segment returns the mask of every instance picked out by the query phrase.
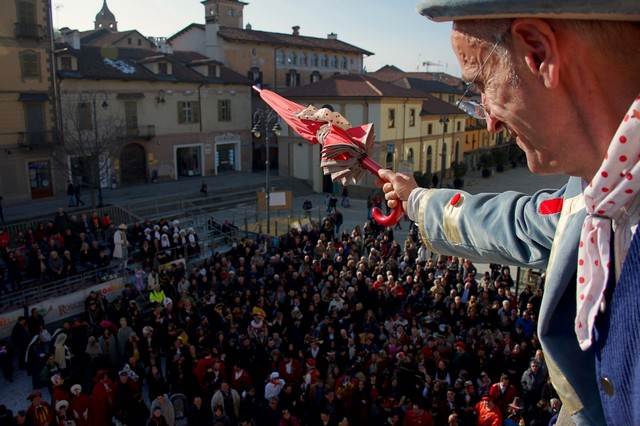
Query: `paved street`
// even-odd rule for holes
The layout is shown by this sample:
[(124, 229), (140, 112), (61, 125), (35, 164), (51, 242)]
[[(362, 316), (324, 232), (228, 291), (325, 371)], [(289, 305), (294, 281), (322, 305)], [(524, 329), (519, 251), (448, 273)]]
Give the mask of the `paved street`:
[[(170, 181), (152, 184), (137, 185), (114, 189), (103, 189), (104, 204), (111, 204), (125, 205), (134, 201), (139, 201), (156, 197), (177, 196), (185, 197), (198, 194), (200, 187), (203, 182), (207, 184), (210, 193), (218, 190), (255, 185), (257, 189), (264, 185), (264, 173), (229, 173), (224, 175), (190, 178), (186, 178), (176, 181)], [(61, 195), (56, 197), (38, 200), (32, 200), (4, 206), (5, 219), (10, 222), (37, 214), (41, 214), (48, 211), (52, 213), (61, 206), (67, 210), (67, 195)], [(89, 190), (84, 190), (81, 197), (85, 204), (91, 205), (91, 196)], [(275, 182), (278, 183), (278, 178), (274, 178)]]

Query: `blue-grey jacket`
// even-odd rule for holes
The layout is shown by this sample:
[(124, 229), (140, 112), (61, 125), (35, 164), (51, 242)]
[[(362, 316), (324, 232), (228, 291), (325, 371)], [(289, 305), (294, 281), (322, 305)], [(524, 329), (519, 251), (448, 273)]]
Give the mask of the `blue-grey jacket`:
[(581, 227), (586, 214), (581, 179), (572, 177), (561, 190), (542, 190), (530, 196), (514, 192), (473, 195), (456, 190), (414, 190), (409, 198), (408, 215), (418, 223), (422, 239), (433, 252), (469, 258), (473, 260), (546, 269), (545, 289), (538, 324), (538, 334), (543, 347), (552, 382), (563, 402), (563, 410), (567, 410), (576, 425), (601, 425), (605, 423), (596, 376), (594, 349), (584, 352), (579, 348), (574, 331), (577, 252)]

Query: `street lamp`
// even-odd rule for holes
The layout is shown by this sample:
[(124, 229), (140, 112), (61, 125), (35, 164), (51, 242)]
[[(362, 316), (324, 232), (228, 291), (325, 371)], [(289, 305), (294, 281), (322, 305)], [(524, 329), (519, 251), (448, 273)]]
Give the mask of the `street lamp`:
[(444, 182), (445, 162), (445, 157), (446, 141), (445, 141), (449, 119), (448, 117), (444, 116), (439, 119), (439, 121), (443, 127), (443, 139), (441, 153), (441, 163), (440, 178), (440, 182), (439, 184), (441, 188)]
[(269, 109), (265, 110), (259, 109), (255, 111), (253, 118), (253, 123), (252, 132), (256, 139), (260, 139), (262, 135), (264, 135), (265, 141), (265, 204), (267, 224), (267, 234), (270, 234), (270, 162), (269, 139), (272, 133), (279, 137), (282, 129), (278, 121), (278, 116), (273, 110)]
[[(106, 91), (91, 92), (85, 91), (80, 93), (82, 97), (90, 97), (92, 104), (92, 114), (94, 134), (94, 147), (95, 151), (91, 151), (95, 156), (95, 154), (99, 155), (99, 140), (97, 114), (97, 99), (99, 95), (102, 97), (101, 107), (106, 110), (109, 105), (107, 101), (108, 95)], [(98, 173), (97, 185), (98, 193), (98, 207), (103, 207), (103, 196), (101, 184), (101, 174), (102, 168), (99, 166), (100, 158), (97, 158), (98, 165), (97, 166), (97, 170), (91, 173)]]

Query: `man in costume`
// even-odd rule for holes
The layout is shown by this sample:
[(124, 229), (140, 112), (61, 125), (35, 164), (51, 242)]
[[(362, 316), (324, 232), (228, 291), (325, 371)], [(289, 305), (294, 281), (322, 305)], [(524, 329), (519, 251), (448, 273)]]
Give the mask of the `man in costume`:
[(489, 132), (507, 128), (526, 155), (529, 168), (536, 173), (561, 173), (571, 176), (564, 187), (556, 191), (541, 191), (531, 196), (512, 192), (474, 195), (454, 190), (418, 188), (412, 177), (381, 170), (386, 198), (392, 208), (401, 200), (410, 219), (417, 221), (423, 241), (431, 251), (493, 262), (547, 269), (546, 286), (537, 327), (552, 382), (563, 402), (558, 424), (595, 425), (640, 424), (640, 365), (638, 356), (640, 305), (636, 302), (640, 291), (640, 233), (636, 232), (640, 214), (640, 85), (640, 53), (637, 48), (640, 37), (640, 3), (633, 0), (502, 1), (498, 0), (427, 0), (418, 7), (421, 13), (434, 21), (453, 21), (452, 45), (460, 63), (463, 77), (481, 93), (481, 102), (472, 109), (464, 108), (476, 117), (485, 119)]

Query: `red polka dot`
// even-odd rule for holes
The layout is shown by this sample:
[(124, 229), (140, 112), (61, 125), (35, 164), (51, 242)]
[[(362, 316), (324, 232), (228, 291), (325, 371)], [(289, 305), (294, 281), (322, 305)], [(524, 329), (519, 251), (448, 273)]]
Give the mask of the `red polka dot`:
[(593, 301), (593, 297), (590, 293), (588, 296), (588, 300), (591, 301)]
[(600, 264), (599, 260), (595, 260), (594, 263), (597, 268), (598, 266), (599, 268)]
[(619, 138), (620, 143), (625, 144), (627, 142), (627, 138), (623, 135)]
[(604, 215), (605, 213), (605, 211), (601, 209), (597, 211), (598, 215)]
[(450, 203), (451, 206), (457, 206), (461, 199), (461, 194), (459, 193), (457, 194), (456, 194), (451, 198)]
[(625, 193), (630, 194), (634, 193), (633, 192), (633, 190), (631, 189), (627, 189), (626, 188)]
[(607, 178), (608, 176), (608, 172), (604, 171), (602, 172), (601, 173), (602, 177)]
[(583, 261), (585, 260), (581, 259), (579, 261), (579, 266), (583, 266), (585, 262)]
[(578, 328), (580, 328), (580, 330), (583, 326), (581, 322), (578, 323)]
[(615, 201), (611, 200), (610, 201), (609, 199), (608, 204), (615, 205), (616, 204)]
[(627, 157), (625, 155), (621, 155), (619, 158), (620, 163), (621, 162), (625, 162), (627, 161)]
[(626, 175), (626, 179), (629, 180), (633, 180), (633, 175), (631, 173), (627, 173)]
[(581, 249), (584, 245), (584, 242), (582, 241), (580, 241), (579, 246)]
[(593, 244), (595, 244), (595, 240), (592, 236), (590, 239), (590, 242)]
[(603, 187), (602, 190), (602, 192), (606, 192), (605, 193), (609, 191), (609, 188), (607, 187)]
[(584, 284), (585, 280), (585, 278), (583, 277), (579, 277), (578, 281), (580, 284)]
[(585, 299), (585, 295), (583, 294), (580, 295), (580, 300), (584, 300)]

